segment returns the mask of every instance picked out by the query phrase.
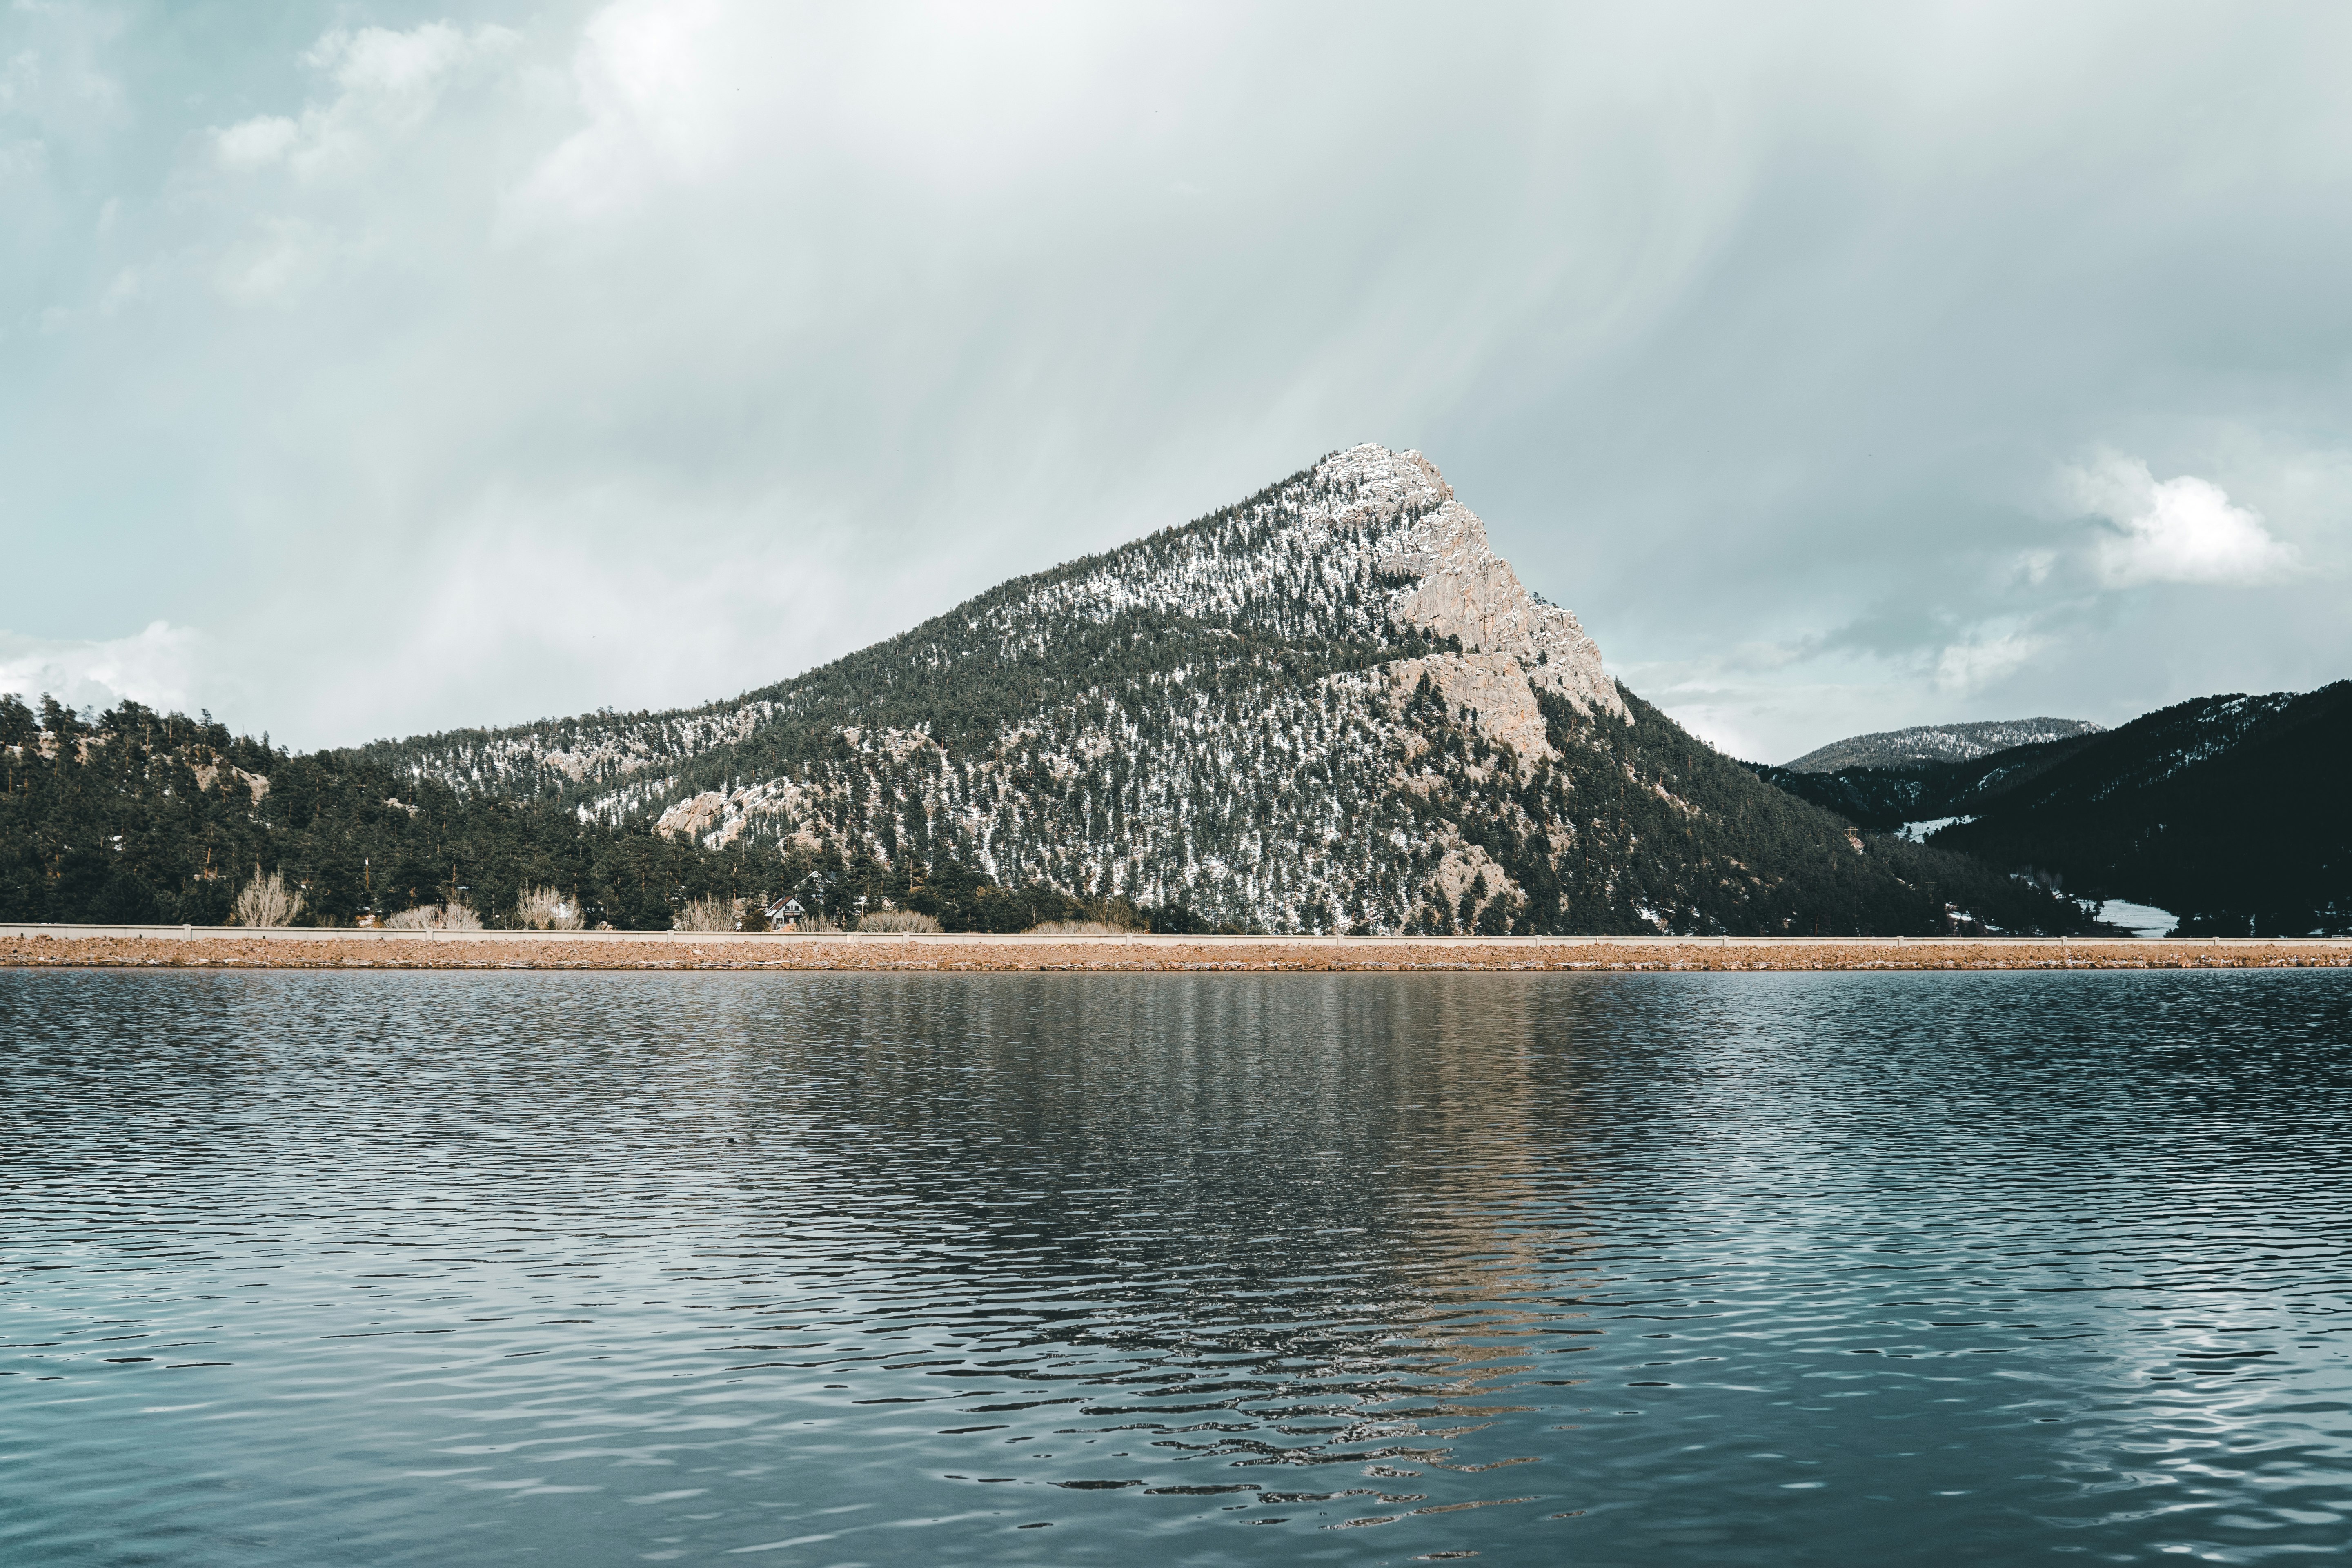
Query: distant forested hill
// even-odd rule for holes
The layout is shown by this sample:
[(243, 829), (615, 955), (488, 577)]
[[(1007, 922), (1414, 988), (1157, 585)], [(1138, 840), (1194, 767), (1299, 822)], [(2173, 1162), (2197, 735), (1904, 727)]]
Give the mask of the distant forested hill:
[(89, 721), (48, 700), (37, 714), (12, 695), (0, 697), (0, 921), (218, 924), (226, 922), (237, 889), (259, 871), (280, 874), (304, 899), (299, 923), (350, 923), (363, 912), (386, 913), (454, 899), (504, 924), (525, 882), (554, 888), (583, 901), (591, 922), (667, 928), (675, 908), (690, 898), (761, 890), (782, 883), (786, 867), (744, 850), (713, 850), (654, 833), (649, 826), (584, 822), (564, 806), (464, 797), (436, 781), (408, 776), (343, 755), (290, 756), (206, 720), (158, 714), (130, 701)]
[(2103, 727), (2088, 721), (2044, 717), (2015, 721), (1977, 721), (1926, 726), (1854, 736), (1821, 747), (1784, 765), (1790, 772), (1823, 773), (1855, 768), (1896, 768), (1932, 763), (1964, 763), (1998, 752), (2099, 733)]
[(2006, 750), (1969, 761), (1811, 773), (1757, 766), (1760, 778), (1869, 828), (1961, 817), (1930, 836), (1930, 844), (1963, 852), (2001, 868), (2058, 880), (2071, 895), (2133, 900), (2175, 911), (2189, 934), (2300, 934), (2352, 930), (2352, 681), (2306, 694), (2223, 695), (2184, 702), (2113, 730)]
[(1990, 800), (2032, 779), (2095, 742), (2100, 731), (2060, 740), (2022, 745), (1961, 762), (1916, 762), (1886, 766), (1845, 765), (1825, 772), (1748, 763), (1755, 774), (1774, 785), (1871, 830), (1892, 831), (1908, 824), (1958, 816), (1983, 809)]
[(2004, 866), (2034, 867), (2059, 873), (2070, 892), (2132, 899), (2175, 911), (2190, 933), (2287, 935), (2352, 931), (2352, 680), (2311, 692), (2217, 696), (2179, 704), (2116, 729), (2029, 779), (1982, 802), (1974, 820), (1946, 828), (1931, 841)]

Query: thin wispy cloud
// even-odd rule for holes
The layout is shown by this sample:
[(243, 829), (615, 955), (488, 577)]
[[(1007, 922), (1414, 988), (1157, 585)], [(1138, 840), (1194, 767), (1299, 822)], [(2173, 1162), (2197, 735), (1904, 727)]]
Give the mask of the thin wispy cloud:
[(2055, 646), (2055, 637), (2028, 631), (2011, 631), (1979, 636), (1944, 647), (1936, 660), (1936, 683), (1942, 690), (1958, 695), (1970, 695), (2016, 674), (2043, 657)]
[(403, 32), (378, 26), (331, 31), (302, 57), (304, 65), (326, 78), (333, 95), (307, 104), (297, 118), (276, 113), (256, 116), (214, 132), (216, 156), (228, 170), (247, 171), (284, 165), (303, 179), (351, 178), (362, 174), (385, 144), (418, 129), (432, 115), (451, 79), (512, 55), (520, 42), (520, 35), (505, 27), (486, 25), (467, 30), (439, 21)]

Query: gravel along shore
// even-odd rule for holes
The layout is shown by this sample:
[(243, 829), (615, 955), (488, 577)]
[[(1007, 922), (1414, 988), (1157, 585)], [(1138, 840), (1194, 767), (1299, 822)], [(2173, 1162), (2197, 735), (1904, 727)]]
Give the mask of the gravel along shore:
[(429, 934), (350, 930), (148, 927), (0, 926), (0, 967), (628, 970), (1262, 972), (1437, 971), (1794, 971), (2255, 968), (2352, 968), (2352, 938), (2189, 940), (2011, 938), (1475, 938), (1036, 936), (503, 931)]

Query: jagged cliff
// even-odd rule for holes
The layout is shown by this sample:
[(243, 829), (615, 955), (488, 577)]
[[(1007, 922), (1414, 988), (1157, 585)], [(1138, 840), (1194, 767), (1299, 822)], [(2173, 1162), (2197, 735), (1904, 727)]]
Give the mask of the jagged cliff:
[[(826, 887), (916, 901), (944, 875), (1189, 909), (1218, 922), (1278, 931), (1939, 929), (1958, 871), (1923, 850), (1866, 844), (1836, 819), (1761, 784), (1621, 690), (1574, 616), (1528, 592), (1436, 469), (1420, 455), (1369, 445), (1340, 452), (1238, 504), (1112, 552), (1001, 585), (905, 634), (793, 679), (688, 713), (588, 716), (502, 731), (437, 736), (368, 748), (370, 758), (474, 794), (559, 799), (604, 822), (655, 817), (663, 830), (714, 847), (764, 845)], [(1988, 887), (1966, 895), (1978, 905), (2012, 896)]]

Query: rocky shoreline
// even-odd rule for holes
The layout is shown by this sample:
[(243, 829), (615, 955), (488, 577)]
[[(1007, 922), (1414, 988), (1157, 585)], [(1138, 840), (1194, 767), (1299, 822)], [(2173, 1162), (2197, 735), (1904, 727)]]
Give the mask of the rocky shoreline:
[(420, 934), (351, 931), (13, 927), (0, 930), (0, 967), (367, 970), (712, 970), (956, 972), (1858, 971), (2352, 968), (2352, 939), (2223, 940), (1696, 938), (1246, 938), (483, 932)]

